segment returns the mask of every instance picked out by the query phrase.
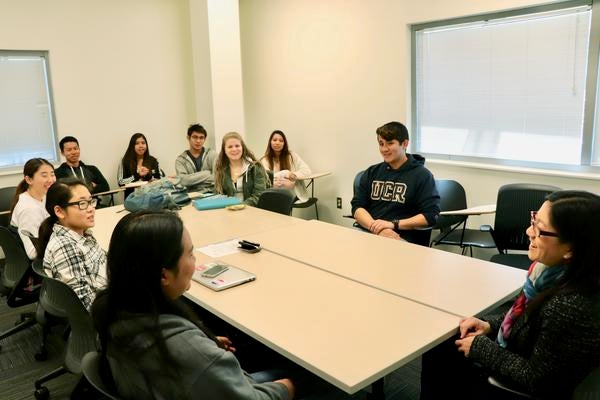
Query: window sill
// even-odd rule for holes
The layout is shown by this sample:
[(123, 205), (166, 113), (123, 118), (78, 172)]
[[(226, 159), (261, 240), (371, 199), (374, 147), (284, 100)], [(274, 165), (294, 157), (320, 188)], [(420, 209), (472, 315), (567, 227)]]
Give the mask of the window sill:
[(431, 164), (470, 168), (475, 169), (480, 169), (496, 171), (522, 173), (537, 175), (560, 177), (593, 180), (600, 180), (600, 173), (588, 172), (563, 171), (547, 169), (533, 168), (498, 165), (479, 163), (473, 162), (427, 158), (427, 163)]

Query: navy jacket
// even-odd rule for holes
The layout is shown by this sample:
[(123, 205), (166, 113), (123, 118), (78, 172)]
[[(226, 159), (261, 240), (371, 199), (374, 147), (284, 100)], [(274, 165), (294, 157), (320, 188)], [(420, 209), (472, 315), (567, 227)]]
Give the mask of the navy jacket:
[(370, 213), (374, 219), (392, 220), (409, 218), (422, 213), (430, 226), (435, 224), (440, 211), (440, 197), (438, 193), (433, 175), (424, 166), (425, 159), (421, 156), (416, 154), (407, 154), (408, 159), (398, 170), (393, 170), (387, 163), (383, 162), (369, 167), (364, 173), (359, 184), (359, 189), (352, 200), (352, 215), (359, 208), (363, 208)]

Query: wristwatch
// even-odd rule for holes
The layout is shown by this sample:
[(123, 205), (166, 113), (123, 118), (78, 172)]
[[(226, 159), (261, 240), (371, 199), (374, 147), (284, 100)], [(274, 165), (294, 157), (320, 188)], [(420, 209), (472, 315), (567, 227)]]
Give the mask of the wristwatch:
[(392, 222), (394, 226), (394, 231), (398, 231), (399, 229), (399, 220), (397, 219), (393, 219)]

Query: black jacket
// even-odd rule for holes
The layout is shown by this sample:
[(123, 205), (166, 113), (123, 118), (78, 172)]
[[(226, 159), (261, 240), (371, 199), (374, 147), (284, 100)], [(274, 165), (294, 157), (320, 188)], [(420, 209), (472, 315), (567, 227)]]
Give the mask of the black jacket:
[(66, 162), (62, 163), (55, 171), (55, 175), (57, 179), (73, 177), (80, 179), (88, 186), (92, 194), (108, 191), (110, 186), (98, 168), (92, 165), (87, 165), (80, 161), (79, 166), (77, 167), (69, 167)]

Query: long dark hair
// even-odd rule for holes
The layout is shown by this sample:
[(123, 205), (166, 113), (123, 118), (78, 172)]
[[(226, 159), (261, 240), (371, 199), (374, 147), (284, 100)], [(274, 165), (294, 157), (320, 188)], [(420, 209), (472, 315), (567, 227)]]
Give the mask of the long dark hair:
[(74, 178), (65, 178), (56, 182), (50, 187), (46, 196), (46, 201), (45, 208), (49, 215), (41, 224), (39, 230), (39, 238), (35, 244), (38, 258), (43, 259), (54, 225), (59, 221), (55, 211), (55, 206), (63, 207), (67, 204), (73, 195), (72, 191), (74, 187), (79, 186), (88, 187), (80, 179)]
[(569, 244), (571, 248), (571, 256), (566, 263), (565, 271), (556, 286), (541, 293), (533, 299), (527, 309), (530, 314), (538, 310), (542, 304), (555, 295), (563, 293), (571, 293), (594, 294), (600, 292), (600, 236), (593, 234), (600, 224), (600, 196), (589, 192), (572, 190), (556, 191), (545, 198), (551, 203), (549, 218), (550, 225), (557, 231), (559, 242)]
[(29, 184), (26, 182), (25, 177), (33, 178), (34, 174), (38, 171), (41, 166), (45, 165), (49, 165), (54, 170), (53, 166), (50, 162), (45, 159), (41, 158), (34, 158), (27, 161), (24, 166), (23, 171), (23, 175), (24, 177), (18, 185), (10, 208), (11, 214), (19, 199), (19, 195), (26, 191), (29, 187)]
[(246, 145), (241, 135), (236, 132), (229, 132), (223, 136), (222, 141), (221, 150), (215, 163), (215, 193), (223, 193), (222, 181), (224, 173), (225, 167), (229, 166), (230, 162), (225, 152), (225, 144), (228, 139), (236, 139), (240, 141), (242, 148), (242, 154), (241, 158), (249, 160), (253, 163), (257, 163), (257, 159), (251, 150)]
[[(291, 170), (291, 155), (288, 147), (288, 143), (286, 135), (280, 130), (274, 130), (269, 137), (266, 150), (264, 156), (267, 160), (269, 165), (269, 169), (273, 170), (275, 160), (279, 161), (280, 170)], [(271, 141), (274, 135), (278, 134), (283, 138), (284, 145), (278, 157), (275, 152), (271, 146)]]
[(138, 132), (133, 134), (130, 139), (127, 149), (122, 159), (122, 165), (124, 170), (128, 170), (132, 174), (136, 171), (137, 167), (137, 155), (135, 151), (135, 144), (138, 138), (143, 138), (146, 144), (146, 151), (143, 156), (143, 164), (146, 165), (146, 161), (151, 158), (150, 154), (148, 141), (144, 134)]
[[(131, 317), (131, 323), (136, 324), (136, 316), (149, 316), (153, 323), (149, 330), (155, 341), (164, 366), (162, 373), (177, 379), (178, 375), (176, 364), (167, 348), (164, 337), (160, 329), (158, 320), (160, 314), (174, 314), (189, 320), (222, 347), (214, 335), (208, 330), (203, 325), (179, 299), (173, 301), (164, 294), (161, 284), (162, 268), (178, 273), (178, 261), (184, 250), (182, 246), (183, 223), (177, 215), (168, 211), (141, 211), (124, 216), (116, 226), (111, 237), (107, 259), (108, 287), (98, 294), (91, 308), (94, 324), (99, 334), (103, 355), (103, 364), (106, 368), (106, 356), (107, 344), (110, 338), (109, 329), (113, 323)], [(143, 357), (142, 353), (138, 354), (134, 352), (127, 352), (127, 357)], [(132, 249), (145, 249), (132, 256)], [(139, 328), (148, 330), (146, 324)], [(149, 383), (152, 377), (145, 377)], [(115, 353), (117, 360), (120, 355)]]
[(555, 192), (547, 196), (547, 200), (553, 204), (550, 210), (550, 223), (557, 231), (561, 242), (570, 244), (572, 255), (563, 276), (562, 288), (566, 291), (574, 291), (591, 293), (600, 291), (600, 236), (593, 234), (600, 224), (600, 196), (588, 192), (567, 190)]

